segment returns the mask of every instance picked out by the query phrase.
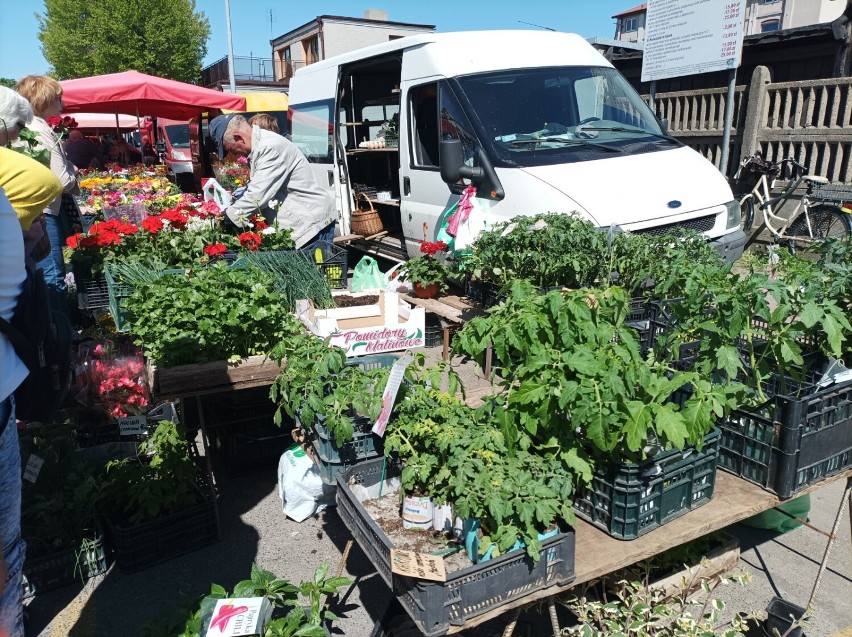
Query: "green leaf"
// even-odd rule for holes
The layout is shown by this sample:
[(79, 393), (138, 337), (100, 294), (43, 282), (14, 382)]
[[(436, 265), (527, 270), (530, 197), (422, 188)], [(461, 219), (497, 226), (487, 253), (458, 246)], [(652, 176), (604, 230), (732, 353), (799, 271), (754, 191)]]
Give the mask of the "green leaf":
[(726, 373), (729, 379), (736, 378), (741, 362), (738, 349), (732, 345), (722, 345), (717, 351), (716, 355), (717, 367)]

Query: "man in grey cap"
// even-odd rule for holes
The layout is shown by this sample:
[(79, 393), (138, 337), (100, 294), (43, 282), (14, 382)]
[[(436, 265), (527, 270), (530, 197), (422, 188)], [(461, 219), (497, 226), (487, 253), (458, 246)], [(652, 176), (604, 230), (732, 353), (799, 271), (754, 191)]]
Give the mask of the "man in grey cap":
[[(281, 135), (250, 125), (244, 117), (238, 114), (216, 116), (210, 123), (209, 135), (218, 146), (219, 157), (223, 158), (227, 152), (248, 158), (250, 162), (250, 180), (243, 195), (223, 211), (236, 226), (246, 226), (251, 215), (262, 214), (268, 222), (276, 220), (280, 227), (289, 228), (297, 248), (310, 244), (317, 240), (333, 241), (334, 226), (337, 215), (331, 193), (321, 187), (314, 178), (308, 161), (297, 147)], [(277, 206), (277, 211), (270, 207), (270, 202)]]

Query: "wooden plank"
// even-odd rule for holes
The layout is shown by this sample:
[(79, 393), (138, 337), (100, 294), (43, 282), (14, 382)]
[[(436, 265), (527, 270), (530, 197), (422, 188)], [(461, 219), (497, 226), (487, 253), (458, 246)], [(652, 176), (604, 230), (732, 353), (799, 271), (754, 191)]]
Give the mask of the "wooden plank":
[(399, 294), (402, 299), (416, 306), (423, 307), (426, 311), (437, 315), (440, 317), (455, 323), (463, 323), (473, 318), (482, 314), (482, 310), (458, 297), (443, 297), (440, 299), (422, 299), (417, 297), (412, 294)]
[(335, 244), (352, 242), (351, 241), (364, 239), (364, 236), (359, 234), (349, 234), (347, 235), (335, 236), (333, 241)]
[[(447, 634), (455, 634), (499, 616), (512, 609), (530, 604), (567, 591), (576, 586), (593, 580), (716, 530), (723, 528), (776, 506), (780, 501), (775, 495), (738, 477), (719, 470), (716, 475), (714, 498), (708, 503), (634, 540), (622, 541), (610, 537), (600, 530), (580, 520), (576, 522), (575, 580), (567, 586), (553, 586), (540, 590), (469, 620), (462, 626), (451, 627)], [(852, 476), (851, 469), (797, 492), (795, 497), (817, 490), (834, 481)]]
[(153, 394), (160, 400), (194, 396), (225, 391), (230, 391), (271, 385), (281, 369), (275, 362), (263, 356), (251, 356), (235, 364), (219, 361), (200, 364), (184, 365), (161, 369), (149, 361), (147, 367), (149, 385)]

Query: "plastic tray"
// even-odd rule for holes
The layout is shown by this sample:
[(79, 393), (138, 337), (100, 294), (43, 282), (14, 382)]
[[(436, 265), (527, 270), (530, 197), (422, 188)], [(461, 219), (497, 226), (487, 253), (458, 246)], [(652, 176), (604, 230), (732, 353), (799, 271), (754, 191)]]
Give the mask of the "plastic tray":
[[(121, 332), (128, 332), (130, 329), (130, 321), (132, 317), (130, 313), (126, 308), (124, 300), (132, 295), (133, 291), (132, 286), (120, 282), (112, 273), (108, 265), (104, 270), (104, 275), (107, 283), (109, 302), (109, 309), (115, 323), (116, 331)], [(159, 273), (162, 275), (168, 275), (183, 274), (185, 270), (179, 269), (168, 269)]]
[(102, 273), (94, 278), (75, 277), (75, 282), (77, 289), (78, 309), (94, 309), (108, 307), (109, 303), (109, 291), (105, 277)]
[(611, 464), (597, 470), (589, 487), (579, 484), (575, 493), (574, 506), (576, 515), (618, 539), (627, 540), (634, 539), (710, 501), (713, 495), (721, 432), (716, 428), (705, 437), (702, 450), (670, 450), (642, 463), (628, 464)]
[(105, 515), (105, 520), (107, 532), (116, 562), (123, 572), (133, 572), (204, 547), (218, 540), (218, 532), (216, 516), (216, 502), (206, 481), (198, 478), (199, 502), (169, 514), (159, 516), (134, 525), (123, 525)]
[(91, 551), (81, 552), (78, 547), (69, 547), (42, 556), (34, 557), (28, 555), (24, 565), (24, 573), (30, 585), (30, 593), (25, 597), (31, 597), (43, 592), (75, 583), (83, 583), (90, 578), (104, 573), (109, 569), (102, 534), (91, 542)]
[[(548, 586), (569, 584), (574, 578), (575, 535), (571, 528), (542, 543), (541, 559), (534, 565), (523, 550), (513, 551), (494, 559), (448, 574), (447, 582), (433, 582), (391, 574), (390, 553), (393, 546), (381, 528), (371, 519), (350, 487), (351, 483), (373, 488), (381, 481), (384, 457), (357, 464), (337, 477), (337, 500), (339, 516), (393, 593), (426, 637), (434, 637), (445, 634), (451, 626), (463, 626), (466, 621), (496, 609)], [(399, 467), (389, 464), (386, 470), (386, 477), (399, 476)]]
[(246, 420), (242, 422), (219, 428), (216, 432), (216, 446), (230, 475), (238, 475), (270, 468), (276, 466), (281, 455), (293, 442), (289, 427), (274, 425), (273, 416), (271, 414)]
[(77, 449), (85, 449), (109, 443), (129, 443), (133, 444), (146, 440), (159, 422), (166, 420), (173, 422), (178, 422), (178, 415), (174, 403), (166, 402), (158, 405), (149, 410), (146, 415), (148, 425), (142, 434), (121, 435), (118, 421), (113, 421), (96, 425), (79, 424), (74, 431), (74, 441)]
[[(781, 396), (777, 377), (766, 388), (768, 395), (774, 395), (771, 400), (760, 408), (739, 409), (719, 423), (722, 433), (719, 467), (770, 490), (783, 499), (789, 498), (802, 489), (830, 476), (852, 467), (852, 380), (820, 388), (815, 382), (798, 382), (788, 378), (787, 388), (794, 387), (797, 392)], [(814, 381), (819, 374), (813, 371), (809, 376)]]

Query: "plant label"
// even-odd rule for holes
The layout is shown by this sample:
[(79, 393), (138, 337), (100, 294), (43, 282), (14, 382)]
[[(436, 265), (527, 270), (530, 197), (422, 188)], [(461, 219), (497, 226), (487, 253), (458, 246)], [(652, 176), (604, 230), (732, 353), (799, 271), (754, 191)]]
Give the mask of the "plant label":
[(442, 557), (405, 550), (391, 549), (391, 560), (392, 572), (403, 576), (434, 581), (445, 582), (447, 578), (444, 562)]
[(398, 391), (404, 376), (405, 369), (415, 358), (409, 354), (405, 354), (398, 359), (392, 366), (386, 386), (383, 393), (382, 408), (377, 420), (371, 431), (383, 438)]
[(118, 419), (119, 429), (120, 436), (139, 435), (145, 433), (147, 429), (147, 417), (144, 415), (137, 415)]
[[(240, 637), (264, 634), (272, 612), (272, 606), (268, 599), (261, 597), (255, 598), (229, 598), (217, 600), (211, 616), (207, 625), (206, 637)], [(202, 617), (206, 606), (202, 604)], [(206, 602), (211, 598), (205, 598)]]
[(23, 476), (23, 479), (35, 484), (39, 473), (44, 463), (44, 459), (39, 457), (32, 453), (29, 457)]

